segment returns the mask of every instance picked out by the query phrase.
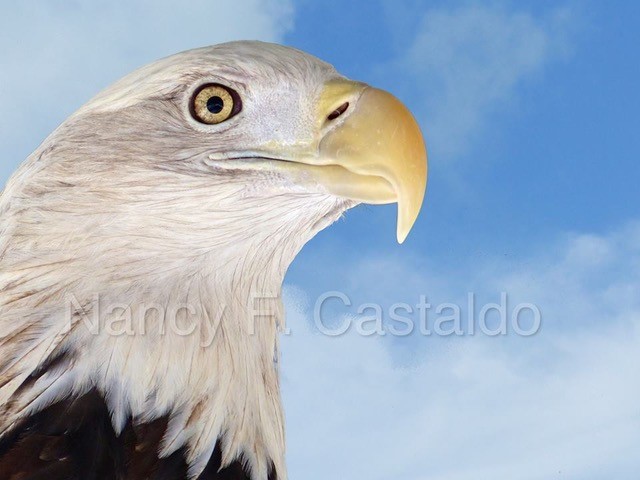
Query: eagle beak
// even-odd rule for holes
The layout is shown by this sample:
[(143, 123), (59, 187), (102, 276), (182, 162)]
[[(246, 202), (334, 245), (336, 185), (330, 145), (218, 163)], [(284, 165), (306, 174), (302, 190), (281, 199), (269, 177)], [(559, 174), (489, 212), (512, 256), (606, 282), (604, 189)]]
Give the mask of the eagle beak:
[(335, 119), (335, 127), (328, 125), (329, 129), (319, 143), (319, 160), (325, 167), (316, 171), (324, 178), (317, 178), (331, 193), (364, 203), (377, 204), (398, 203), (397, 239), (400, 244), (406, 239), (418, 216), (424, 197), (427, 179), (427, 155), (425, 143), (418, 124), (408, 109), (394, 96), (382, 90), (346, 81), (331, 82), (326, 86), (320, 101), (322, 119), (327, 119), (327, 112), (339, 105), (345, 106), (344, 99), (355, 99), (354, 105), (349, 105), (343, 116)]

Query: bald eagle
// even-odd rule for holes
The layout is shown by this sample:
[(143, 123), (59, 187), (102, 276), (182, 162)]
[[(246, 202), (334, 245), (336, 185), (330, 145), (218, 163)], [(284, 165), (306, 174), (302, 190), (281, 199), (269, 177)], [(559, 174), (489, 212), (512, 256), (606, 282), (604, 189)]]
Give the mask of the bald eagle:
[(96, 96), (55, 130), (22, 165), (8, 183), (0, 201), (0, 479), (207, 479), (286, 480), (285, 439), (278, 378), (278, 334), (284, 317), (280, 293), (285, 271), (306, 242), (356, 204), (398, 203), (397, 239), (402, 243), (420, 212), (426, 184), (426, 149), (420, 129), (409, 111), (391, 94), (341, 76), (332, 66), (298, 50), (260, 42), (236, 42), (182, 52), (137, 70)]

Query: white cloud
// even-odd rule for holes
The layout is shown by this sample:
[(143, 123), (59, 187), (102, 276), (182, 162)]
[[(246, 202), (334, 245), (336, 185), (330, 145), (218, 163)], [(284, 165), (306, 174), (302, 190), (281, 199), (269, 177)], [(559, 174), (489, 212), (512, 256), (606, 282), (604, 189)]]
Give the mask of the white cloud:
[(423, 12), (417, 33), (398, 59), (393, 64), (397, 77), (411, 83), (413, 91), (417, 85), (424, 94), (424, 111), (420, 117), (428, 134), (431, 152), (439, 158), (452, 158), (465, 152), (476, 136), (488, 130), (486, 123), (490, 115), (516, 98), (517, 88), (526, 80), (540, 73), (549, 62), (567, 51), (566, 37), (570, 29), (572, 18), (569, 9), (557, 9), (545, 18), (522, 12), (510, 11), (494, 6), (471, 5), (455, 9), (434, 9)]
[(0, 20), (0, 41), (4, 47), (0, 57), (0, 103), (2, 110), (0, 121), (0, 184), (48, 134), (71, 113), (101, 89), (137, 67), (164, 56), (191, 48), (238, 39), (254, 39), (277, 41), (292, 27), (293, 11), (292, 1), (260, 0), (192, 0), (183, 3), (166, 0), (126, 0), (115, 1), (65, 0), (53, 2), (44, 0), (25, 0), (4, 5)]
[[(445, 270), (420, 271), (416, 263), (379, 260), (348, 271), (354, 290), (351, 297), (382, 298), (385, 305), (423, 293), (431, 294), (432, 303), (464, 301), (467, 287), (486, 300), (506, 290), (514, 301), (533, 301), (543, 310), (543, 330), (535, 336), (490, 338), (481, 336), (448, 338), (429, 337), (394, 339), (387, 337), (362, 338), (353, 333), (337, 338), (322, 336), (309, 327), (309, 308), (300, 289), (289, 290), (289, 325), (293, 333), (283, 340), (283, 385), (289, 432), (291, 478), (347, 478), (431, 480), (521, 479), (560, 478), (573, 479), (636, 478), (640, 462), (637, 451), (640, 440), (640, 377), (637, 372), (640, 356), (640, 224), (634, 222), (608, 235), (571, 235), (545, 246), (544, 251), (522, 260), (489, 259), (463, 281)], [(412, 363), (398, 358), (401, 353), (414, 355)]]

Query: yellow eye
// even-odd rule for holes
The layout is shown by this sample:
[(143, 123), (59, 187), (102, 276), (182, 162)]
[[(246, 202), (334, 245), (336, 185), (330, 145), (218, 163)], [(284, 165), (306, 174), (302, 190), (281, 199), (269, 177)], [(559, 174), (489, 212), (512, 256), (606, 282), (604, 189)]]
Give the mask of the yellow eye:
[(210, 84), (199, 88), (194, 95), (191, 108), (192, 114), (197, 121), (207, 124), (218, 124), (230, 118), (239, 112), (241, 107), (239, 98), (236, 92), (226, 87), (216, 84)]

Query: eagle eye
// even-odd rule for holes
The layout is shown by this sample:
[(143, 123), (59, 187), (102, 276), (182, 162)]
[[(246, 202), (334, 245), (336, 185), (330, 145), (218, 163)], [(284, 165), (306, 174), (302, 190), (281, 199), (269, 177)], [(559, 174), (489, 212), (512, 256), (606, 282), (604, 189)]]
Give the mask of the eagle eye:
[(227, 87), (217, 84), (207, 84), (197, 89), (193, 97), (191, 104), (191, 115), (199, 122), (210, 125), (218, 124), (227, 120), (237, 114), (241, 109), (241, 102), (237, 92)]

